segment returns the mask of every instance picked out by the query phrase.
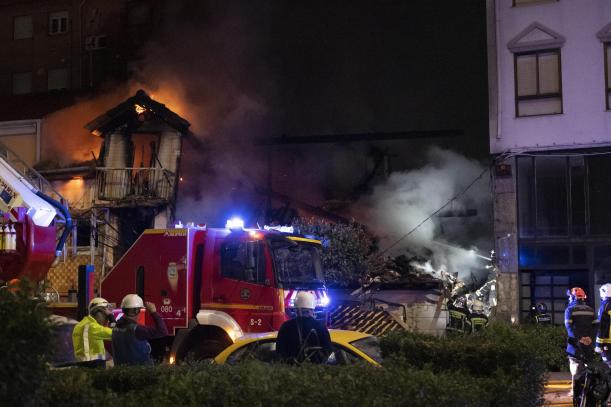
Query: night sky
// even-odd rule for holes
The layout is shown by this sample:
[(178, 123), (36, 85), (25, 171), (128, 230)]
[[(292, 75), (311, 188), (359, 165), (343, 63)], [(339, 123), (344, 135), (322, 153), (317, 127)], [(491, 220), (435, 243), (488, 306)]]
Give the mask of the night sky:
[[(284, 1), (202, 1), (184, 0), (167, 9), (166, 23), (159, 42), (166, 47), (164, 51), (145, 51), (148, 63), (159, 64), (175, 55), (176, 64), (164, 72), (180, 73), (181, 78), (200, 76), (214, 79), (207, 82), (201, 81), (189, 86), (194, 103), (222, 106), (226, 95), (236, 89), (255, 98), (265, 109), (264, 118), (250, 130), (262, 136), (324, 134), (452, 128), (464, 130), (465, 136), (459, 140), (437, 140), (431, 141), (462, 152), (473, 158), (484, 159), (488, 153), (487, 126), (487, 88), (485, 4), (484, 0), (446, 1)], [(429, 141), (417, 142), (393, 142), (390, 146), (396, 153), (409, 152), (404, 158), (399, 156), (392, 165), (398, 169), (408, 167), (418, 158), (413, 153)], [(231, 101), (217, 111), (232, 110)], [(211, 132), (225, 132), (217, 128)]]

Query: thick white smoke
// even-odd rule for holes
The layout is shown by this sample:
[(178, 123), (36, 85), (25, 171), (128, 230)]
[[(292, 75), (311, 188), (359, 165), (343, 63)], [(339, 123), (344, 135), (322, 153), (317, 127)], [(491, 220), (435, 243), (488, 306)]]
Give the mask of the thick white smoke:
[[(427, 164), (416, 170), (391, 174), (387, 182), (376, 187), (371, 195), (361, 200), (359, 205), (370, 226), (381, 238), (381, 249), (389, 247), (463, 190), (485, 170), (483, 165), (451, 151), (433, 147), (427, 153)], [(468, 191), (444, 209), (455, 213), (476, 209), (477, 215), (469, 217), (444, 217), (434, 216), (386, 253), (393, 255), (404, 254), (421, 255), (431, 259), (433, 269), (445, 268), (450, 273), (458, 272), (460, 279), (469, 279), (471, 273), (478, 277), (485, 273), (485, 260), (477, 256), (476, 252), (488, 256), (487, 251), (492, 249), (491, 230), (491, 195), (489, 187), (489, 178), (486, 172)]]

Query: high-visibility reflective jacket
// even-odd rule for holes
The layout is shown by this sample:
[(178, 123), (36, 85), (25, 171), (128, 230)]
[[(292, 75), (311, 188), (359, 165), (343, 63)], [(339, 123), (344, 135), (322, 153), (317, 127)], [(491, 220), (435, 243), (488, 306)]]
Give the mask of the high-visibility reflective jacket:
[(112, 329), (101, 325), (91, 316), (86, 316), (75, 326), (72, 335), (75, 357), (80, 361), (105, 360), (106, 355), (103, 340), (111, 340), (112, 334)]
[(604, 346), (611, 347), (611, 301), (607, 296), (601, 303), (599, 310), (598, 316), (600, 323), (596, 340), (596, 346), (603, 348)]

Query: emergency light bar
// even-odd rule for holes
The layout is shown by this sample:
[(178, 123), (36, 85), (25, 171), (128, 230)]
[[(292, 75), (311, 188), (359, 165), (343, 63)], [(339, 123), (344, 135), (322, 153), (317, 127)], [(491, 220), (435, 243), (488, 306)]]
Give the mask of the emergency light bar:
[(244, 228), (244, 222), (241, 218), (233, 217), (235, 218), (228, 219), (226, 223), (225, 228), (229, 229), (230, 230), (243, 230)]
[(293, 234), (295, 229), (291, 226), (270, 226), (264, 225), (264, 229), (268, 231), (276, 231), (282, 233)]

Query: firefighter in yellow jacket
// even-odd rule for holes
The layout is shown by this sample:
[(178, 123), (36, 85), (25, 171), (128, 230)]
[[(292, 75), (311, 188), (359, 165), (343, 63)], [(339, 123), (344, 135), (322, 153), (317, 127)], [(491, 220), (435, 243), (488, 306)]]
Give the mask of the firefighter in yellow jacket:
[(76, 359), (81, 362), (81, 365), (87, 367), (106, 367), (106, 353), (104, 345), (104, 341), (110, 341), (112, 336), (112, 329), (106, 325), (114, 322), (114, 318), (110, 309), (109, 304), (104, 298), (95, 298), (89, 302), (89, 315), (85, 316), (75, 327), (72, 335), (74, 351)]

